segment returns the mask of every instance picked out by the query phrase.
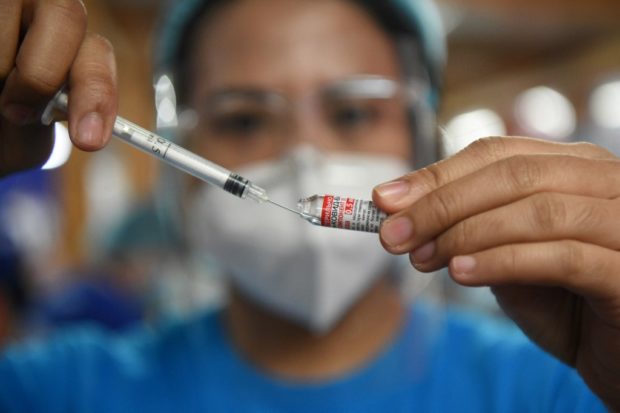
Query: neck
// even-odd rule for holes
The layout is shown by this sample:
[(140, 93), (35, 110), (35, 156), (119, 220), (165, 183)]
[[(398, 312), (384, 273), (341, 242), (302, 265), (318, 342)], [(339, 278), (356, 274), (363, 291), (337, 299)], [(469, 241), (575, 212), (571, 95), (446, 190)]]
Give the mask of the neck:
[(323, 335), (316, 335), (300, 326), (268, 312), (255, 304), (234, 288), (226, 315), (226, 323), (234, 344), (246, 358), (264, 370), (282, 377), (301, 380), (321, 379), (338, 376), (350, 371), (373, 358), (399, 331), (405, 316), (404, 308), (398, 291), (384, 276), (357, 302), (332, 330)]

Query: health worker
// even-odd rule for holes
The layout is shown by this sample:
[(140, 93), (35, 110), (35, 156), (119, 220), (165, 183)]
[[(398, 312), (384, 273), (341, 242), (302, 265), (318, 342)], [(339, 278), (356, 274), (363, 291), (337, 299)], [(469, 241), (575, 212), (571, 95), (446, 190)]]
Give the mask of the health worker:
[[(174, 80), (179, 110), (194, 114), (195, 122), (178, 130), (174, 139), (209, 159), (260, 183), (273, 198), (287, 205), (314, 193), (332, 193), (372, 199), (390, 215), (378, 236), (316, 227), (284, 211), (243, 201), (191, 179), (181, 179), (170, 186), (187, 246), (214, 258), (227, 276), (230, 294), (224, 308), (118, 337), (90, 329), (71, 331), (50, 340), (11, 348), (0, 357), (0, 412), (203, 412), (391, 412), (418, 411), (441, 412), (601, 411), (620, 408), (620, 243), (618, 223), (620, 160), (601, 148), (586, 144), (566, 145), (509, 137), (482, 139), (454, 157), (427, 166), (439, 151), (432, 124), (438, 106), (445, 44), (433, 5), (424, 0), (223, 0), (179, 1), (166, 16), (157, 66)], [(70, 89), (69, 126), (74, 145), (85, 150), (100, 150), (107, 142), (117, 107), (114, 57), (108, 41), (86, 31), (85, 11), (78, 0), (3, 2), (0, 61), (2, 172), (6, 174), (42, 163), (49, 152), (52, 131), (38, 124), (38, 112), (65, 82)], [(518, 327), (503, 326), (476, 315), (437, 308), (419, 296), (410, 305), (399, 291), (404, 281), (447, 266), (456, 282), (468, 286), (491, 285), (499, 303)]]

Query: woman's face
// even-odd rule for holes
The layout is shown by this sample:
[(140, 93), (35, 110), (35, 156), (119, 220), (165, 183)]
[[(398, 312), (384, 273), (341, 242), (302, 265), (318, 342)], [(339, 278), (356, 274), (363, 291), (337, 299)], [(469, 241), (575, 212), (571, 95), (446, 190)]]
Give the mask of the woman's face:
[(190, 67), (190, 104), (198, 111), (199, 125), (190, 135), (192, 148), (213, 161), (229, 168), (236, 168), (252, 162), (275, 158), (294, 146), (307, 142), (321, 150), (372, 153), (410, 159), (412, 147), (404, 102), (400, 98), (382, 99), (365, 99), (350, 93), (342, 93), (344, 82), (361, 75), (370, 75), (399, 80), (400, 72), (395, 48), (387, 34), (361, 9), (350, 1), (334, 0), (238, 0), (212, 14), (195, 36)]

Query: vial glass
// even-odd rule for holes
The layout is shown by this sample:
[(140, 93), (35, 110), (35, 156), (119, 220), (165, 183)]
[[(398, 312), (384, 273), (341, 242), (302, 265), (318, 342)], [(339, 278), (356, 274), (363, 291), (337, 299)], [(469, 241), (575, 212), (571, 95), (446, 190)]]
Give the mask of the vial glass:
[(315, 195), (300, 200), (298, 206), (301, 216), (309, 222), (315, 225), (320, 226), (358, 231), (378, 233), (381, 225), (387, 217), (387, 214), (379, 210), (372, 201), (339, 196), (335, 195)]

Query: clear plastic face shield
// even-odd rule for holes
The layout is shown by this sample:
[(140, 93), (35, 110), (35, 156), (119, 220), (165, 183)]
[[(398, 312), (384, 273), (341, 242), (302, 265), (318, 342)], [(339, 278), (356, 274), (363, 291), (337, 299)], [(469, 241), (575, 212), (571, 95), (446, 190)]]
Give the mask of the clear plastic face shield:
[[(280, 158), (302, 144), (307, 143), (335, 153), (388, 154), (384, 137), (399, 135), (405, 143), (398, 152), (404, 161), (408, 159), (405, 173), (434, 161), (437, 154), (434, 130), (434, 110), (429, 102), (429, 83), (426, 76), (401, 80), (378, 75), (361, 73), (334, 80), (302, 93), (248, 86), (215, 90), (200, 100), (194, 101), (192, 107), (178, 113), (179, 128), (173, 132), (179, 142), (198, 154), (214, 160), (226, 166), (247, 165)], [(182, 199), (185, 186), (178, 178), (162, 176), (168, 181), (168, 190), (159, 191), (161, 204), (171, 204), (172, 214), (184, 214), (170, 195), (171, 186), (177, 195), (176, 199)], [(403, 277), (405, 294), (409, 296), (417, 295), (431, 277), (417, 274), (418, 277)], [(338, 227), (376, 232), (384, 215), (378, 218), (378, 225), (354, 228), (343, 226)], [(404, 272), (411, 272), (411, 268), (404, 259), (398, 266)], [(165, 108), (166, 95), (157, 96), (158, 107)], [(351, 205), (346, 202), (331, 202), (330, 206)], [(397, 178), (400, 174), (393, 173), (384, 180)], [(181, 228), (185, 217), (175, 219)], [(433, 126), (422, 130), (420, 125)], [(312, 193), (304, 193), (303, 196), (311, 197)], [(331, 234), (335, 232), (316, 228)], [(254, 179), (254, 175), (248, 174), (247, 178)], [(175, 101), (174, 96), (167, 101)]]

